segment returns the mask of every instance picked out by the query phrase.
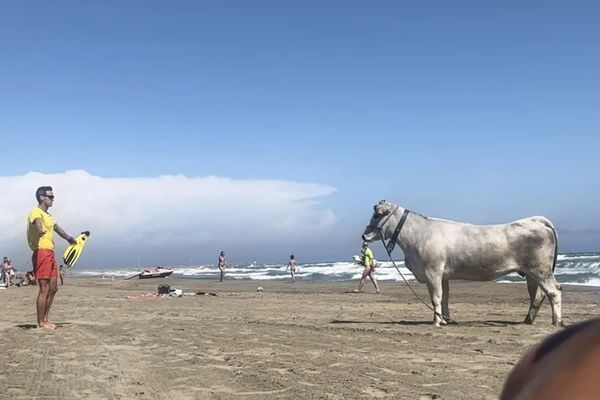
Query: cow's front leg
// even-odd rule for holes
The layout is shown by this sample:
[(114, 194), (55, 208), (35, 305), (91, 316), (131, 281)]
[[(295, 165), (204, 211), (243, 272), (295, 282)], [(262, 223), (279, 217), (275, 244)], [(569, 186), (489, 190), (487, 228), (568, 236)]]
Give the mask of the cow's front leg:
[(448, 302), (449, 298), (449, 281), (444, 279), (443, 281), (442, 279), (442, 312), (443, 318), (448, 319), (450, 318), (449, 306)]
[(441, 316), (442, 312), (442, 296), (443, 292), (442, 287), (442, 279), (434, 277), (427, 277), (427, 281), (426, 281), (432, 303), (434, 310), (433, 324), (436, 326), (440, 326), (440, 324), (446, 324), (446, 323)]

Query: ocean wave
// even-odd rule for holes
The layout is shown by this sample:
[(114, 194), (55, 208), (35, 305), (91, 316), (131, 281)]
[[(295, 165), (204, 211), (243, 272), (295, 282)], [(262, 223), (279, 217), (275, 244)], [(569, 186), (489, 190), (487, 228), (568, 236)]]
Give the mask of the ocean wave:
[[(565, 254), (559, 255), (554, 275), (559, 283), (594, 286), (600, 286), (600, 253), (588, 253), (586, 254)], [(323, 262), (299, 264), (296, 275), (297, 279), (310, 281), (331, 280), (343, 281), (350, 280), (358, 280), (362, 273), (362, 267), (354, 262), (345, 261)], [(255, 262), (233, 264), (226, 272), (226, 279), (253, 280), (285, 280), (290, 278), (289, 270), (286, 272), (287, 263), (259, 264)], [(219, 277), (220, 273), (216, 265), (207, 264), (201, 265), (175, 266), (173, 276), (194, 279), (215, 279)], [(114, 269), (98, 268), (84, 270), (74, 269), (71, 273), (79, 275), (92, 276), (104, 276), (127, 277), (139, 272), (142, 268), (127, 267)], [(377, 279), (383, 281), (402, 281), (402, 278), (391, 261), (380, 261), (376, 270)], [(408, 281), (415, 281), (414, 275), (405, 265), (403, 261), (397, 261), (396, 266)], [(495, 281), (499, 283), (508, 282), (525, 282), (524, 278), (513, 272)]]

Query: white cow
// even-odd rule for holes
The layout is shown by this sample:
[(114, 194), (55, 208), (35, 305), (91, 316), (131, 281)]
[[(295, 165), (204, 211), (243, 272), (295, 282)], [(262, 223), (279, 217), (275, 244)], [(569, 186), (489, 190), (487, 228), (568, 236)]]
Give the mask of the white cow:
[(524, 323), (532, 324), (544, 299), (547, 295), (552, 307), (552, 321), (554, 325), (561, 325), (561, 287), (556, 281), (553, 274), (557, 253), (557, 234), (553, 225), (547, 218), (540, 216), (526, 218), (502, 225), (474, 225), (427, 217), (410, 211), (383, 199), (375, 206), (372, 218), (363, 235), (365, 241), (389, 239), (388, 248), (390, 252), (396, 242), (401, 248), (405, 257), (405, 264), (419, 282), (426, 283), (435, 312), (433, 322), (436, 326), (446, 323), (441, 315), (449, 317), (448, 301), (449, 293), (448, 280), (459, 279), (483, 281), (492, 280), (512, 272), (517, 272), (526, 277), (530, 300), (530, 307)]

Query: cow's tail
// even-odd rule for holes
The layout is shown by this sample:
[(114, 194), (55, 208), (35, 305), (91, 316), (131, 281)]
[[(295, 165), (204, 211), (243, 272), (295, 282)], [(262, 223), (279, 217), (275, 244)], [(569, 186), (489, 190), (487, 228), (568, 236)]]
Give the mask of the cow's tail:
[(558, 236), (555, 228), (552, 225), (552, 232), (553, 230), (555, 244), (554, 255), (552, 271), (554, 274), (555, 267), (556, 267), (558, 252)]
[(540, 220), (543, 224), (552, 230), (554, 238), (554, 257), (553, 262), (552, 271), (554, 274), (554, 272), (556, 265), (558, 253), (558, 235), (556, 230), (554, 226), (551, 221), (544, 217), (541, 217)]

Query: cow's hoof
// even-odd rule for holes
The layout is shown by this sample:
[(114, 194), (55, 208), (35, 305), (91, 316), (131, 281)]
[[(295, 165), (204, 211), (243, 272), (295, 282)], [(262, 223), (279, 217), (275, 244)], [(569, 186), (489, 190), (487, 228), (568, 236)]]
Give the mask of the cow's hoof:
[(553, 321), (552, 325), (553, 324), (556, 327), (564, 328), (565, 326), (564, 322), (562, 320), (557, 322)]
[(447, 321), (443, 320), (442, 321), (441, 319), (440, 324), (444, 326), (447, 325)]
[(529, 325), (533, 324), (533, 320), (528, 316), (527, 316), (524, 321), (524, 323)]

